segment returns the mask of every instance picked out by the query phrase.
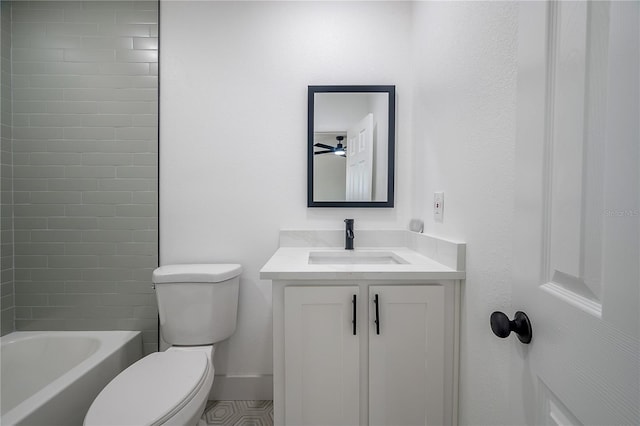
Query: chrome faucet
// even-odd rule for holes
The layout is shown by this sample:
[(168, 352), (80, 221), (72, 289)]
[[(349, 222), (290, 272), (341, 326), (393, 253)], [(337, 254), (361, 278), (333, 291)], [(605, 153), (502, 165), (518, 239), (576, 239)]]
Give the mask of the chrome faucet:
[(353, 241), (355, 237), (353, 228), (354, 226), (354, 219), (345, 219), (344, 221), (346, 225), (345, 240), (345, 250), (353, 250), (354, 248)]

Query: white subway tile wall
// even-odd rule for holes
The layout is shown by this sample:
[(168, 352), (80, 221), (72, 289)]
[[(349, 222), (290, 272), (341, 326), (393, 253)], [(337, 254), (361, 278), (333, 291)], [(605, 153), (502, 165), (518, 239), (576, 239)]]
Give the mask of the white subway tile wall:
[(1, 268), (0, 277), (0, 336), (14, 331), (15, 303), (13, 259), (14, 253), (13, 230), (13, 200), (12, 193), (13, 189), (12, 150), (12, 108), (11, 65), (10, 61), (11, 53), (11, 5), (3, 1), (0, 5), (0, 131), (1, 148), (0, 153), (0, 176), (1, 182), (0, 217), (1, 226), (0, 235)]
[[(158, 5), (156, 1), (21, 1), (12, 3), (13, 164), (13, 202), (15, 250), (15, 329), (20, 330), (89, 330), (122, 329), (142, 330), (145, 354), (157, 348), (157, 307), (151, 284), (151, 272), (157, 264), (157, 205)], [(3, 317), (5, 308), (4, 249), (3, 245)]]

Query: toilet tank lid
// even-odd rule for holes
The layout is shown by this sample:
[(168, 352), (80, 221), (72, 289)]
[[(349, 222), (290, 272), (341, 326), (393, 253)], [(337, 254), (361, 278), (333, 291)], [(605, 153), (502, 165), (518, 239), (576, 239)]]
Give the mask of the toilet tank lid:
[(176, 265), (167, 265), (159, 267), (153, 271), (152, 280), (154, 284), (171, 283), (213, 283), (225, 281), (236, 277), (240, 275), (242, 271), (242, 266), (238, 264), (180, 264)]

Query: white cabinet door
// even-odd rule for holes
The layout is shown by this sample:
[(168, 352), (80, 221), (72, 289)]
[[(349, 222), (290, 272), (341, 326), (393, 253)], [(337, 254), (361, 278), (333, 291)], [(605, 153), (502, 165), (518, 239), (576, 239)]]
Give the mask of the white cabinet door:
[(359, 336), (354, 333), (354, 299), (358, 294), (358, 286), (343, 286), (339, 287), (285, 287), (285, 313), (284, 317), (285, 329), (285, 424), (298, 426), (307, 425), (359, 425), (359, 400), (360, 396), (359, 381)]
[[(369, 288), (370, 308), (369, 347), (369, 425), (393, 425), (444, 425), (444, 357), (445, 347), (444, 326), (445, 310), (444, 287), (435, 285), (426, 286), (373, 286)], [(376, 295), (378, 299), (378, 310), (376, 315)]]

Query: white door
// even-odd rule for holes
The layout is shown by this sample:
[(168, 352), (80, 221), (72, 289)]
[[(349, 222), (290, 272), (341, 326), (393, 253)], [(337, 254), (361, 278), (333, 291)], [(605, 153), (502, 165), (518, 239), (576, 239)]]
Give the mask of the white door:
[(369, 345), (369, 424), (373, 426), (399, 426), (444, 425), (444, 378), (445, 366), (444, 311), (445, 303), (443, 286), (424, 286), (370, 286), (369, 291), (370, 304)]
[(523, 411), (528, 424), (640, 425), (640, 365), (639, 184), (639, 106), (640, 4), (636, 2), (521, 2), (520, 6), (518, 74), (518, 104), (513, 302), (514, 310), (524, 310), (532, 321), (533, 339), (529, 345), (523, 345), (512, 337), (512, 374), (515, 379), (509, 403), (511, 408)]
[(346, 201), (372, 201), (373, 163), (373, 114), (369, 113), (347, 132), (347, 159), (346, 182)]
[(346, 286), (342, 287), (285, 287), (285, 313), (284, 317), (285, 329), (285, 424), (294, 426), (313, 425), (327, 425), (346, 426), (359, 424), (359, 336), (354, 328), (355, 303), (359, 290), (357, 286)]

